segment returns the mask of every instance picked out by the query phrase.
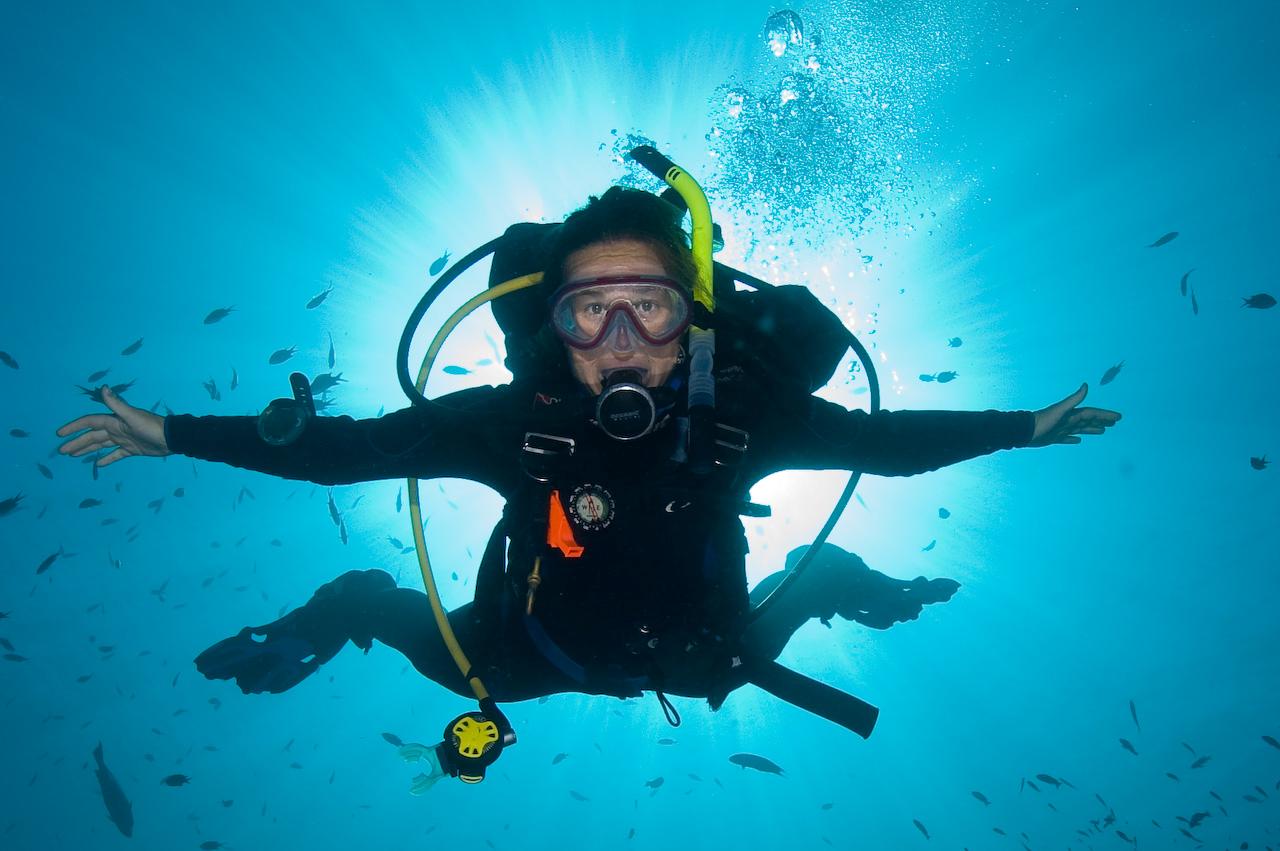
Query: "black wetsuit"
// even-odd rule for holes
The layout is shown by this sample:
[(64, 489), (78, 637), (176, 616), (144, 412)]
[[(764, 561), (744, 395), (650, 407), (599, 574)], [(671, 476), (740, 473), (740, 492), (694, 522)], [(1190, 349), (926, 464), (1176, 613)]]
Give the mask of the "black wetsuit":
[[(718, 375), (716, 419), (738, 430), (720, 435), (746, 449), (720, 448), (721, 465), (706, 481), (693, 479), (684, 461), (684, 420), (678, 407), (657, 431), (636, 441), (616, 442), (589, 422), (586, 390), (577, 383), (523, 382), (464, 390), (441, 398), (438, 405), (410, 407), (375, 419), (317, 417), (292, 446), (270, 446), (257, 437), (255, 417), (168, 416), (164, 426), (169, 447), (177, 453), (328, 486), (402, 477), (467, 479), (489, 485), (506, 500), (503, 518), (482, 562), (476, 602), (450, 613), (450, 622), (497, 700), (518, 700), (563, 691), (631, 695), (649, 687), (692, 696), (714, 694), (727, 654), (740, 645), (742, 618), (749, 608), (745, 571), (746, 537), (740, 517), (752, 485), (773, 472), (792, 469), (842, 469), (889, 476), (913, 475), (1030, 441), (1035, 423), (1031, 412), (882, 411), (873, 416), (806, 395), (764, 397), (739, 369)], [(354, 628), (401, 650), (423, 674), (461, 694), (470, 693), (437, 633), (424, 594), (395, 588)], [(552, 481), (541, 484), (529, 472), (539, 460), (523, 450), (528, 432), (571, 438), (575, 449), (536, 472)], [(548, 522), (561, 513), (581, 555), (548, 545)], [(539, 579), (531, 617), (526, 615), (528, 578), (537, 560)]]

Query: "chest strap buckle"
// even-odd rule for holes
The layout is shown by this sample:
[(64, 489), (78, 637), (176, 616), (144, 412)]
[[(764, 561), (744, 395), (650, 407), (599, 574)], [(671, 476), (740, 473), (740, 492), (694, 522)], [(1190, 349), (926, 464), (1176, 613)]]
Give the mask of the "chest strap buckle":
[(536, 432), (527, 432), (522, 445), (521, 464), (526, 474), (537, 481), (548, 484), (556, 473), (558, 464), (564, 459), (574, 456), (577, 444), (572, 438)]

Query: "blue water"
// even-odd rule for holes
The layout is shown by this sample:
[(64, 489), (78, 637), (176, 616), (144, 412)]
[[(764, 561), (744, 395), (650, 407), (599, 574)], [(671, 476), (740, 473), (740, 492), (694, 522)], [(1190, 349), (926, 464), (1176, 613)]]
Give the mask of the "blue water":
[[(1273, 262), (1280, 155), (1280, 89), (1272, 56), (1280, 15), (1267, 3), (939, 3), (794, 4), (801, 35), (770, 50), (767, 3), (688, 3), (672, 21), (639, 4), (271, 4), (6, 4), (0, 14), (2, 213), (0, 347), (19, 367), (0, 366), (0, 498), (25, 497), (0, 523), (0, 635), (24, 661), (0, 660), (0, 848), (348, 848), (440, 845), (521, 849), (576, 847), (1119, 848), (1196, 847), (1178, 829), (1203, 810), (1193, 834), (1209, 848), (1280, 847), (1280, 752), (1261, 737), (1280, 737), (1277, 468), (1253, 470), (1250, 457), (1280, 458), (1277, 310), (1242, 309), (1241, 298), (1280, 289)], [(416, 560), (386, 540), (412, 538), (395, 481), (335, 489), (350, 542), (329, 521), (325, 489), (183, 458), (130, 459), (100, 471), (54, 453), (58, 425), (99, 408), (75, 389), (102, 368), (135, 406), (201, 414), (249, 414), (286, 392), (290, 370), (341, 372), (330, 412), (366, 416), (405, 405), (393, 376), (395, 341), (438, 256), (463, 254), (517, 220), (558, 220), (615, 181), (658, 188), (619, 155), (636, 142), (654, 143), (702, 181), (727, 238), (723, 259), (771, 280), (806, 283), (873, 349), (887, 408), (1036, 410), (1089, 383), (1087, 403), (1123, 412), (1121, 424), (1078, 445), (1002, 452), (917, 478), (866, 478), (831, 539), (891, 576), (952, 576), (964, 585), (955, 599), (885, 633), (840, 620), (804, 627), (782, 661), (880, 705), (881, 723), (867, 742), (748, 686), (717, 712), (676, 697), (685, 724), (668, 729), (656, 702), (563, 696), (508, 707), (520, 740), (479, 788), (444, 782), (418, 799), (406, 793), (413, 774), (379, 733), (430, 743), (467, 702), (420, 678), (392, 650), (348, 651), (286, 695), (256, 697), (199, 677), (190, 660), (213, 641), (304, 602), (315, 587), (349, 568), (381, 567), (419, 587)], [(448, 605), (464, 603), (499, 501), (481, 485), (424, 482), (426, 535)], [(748, 524), (753, 582), (815, 534), (846, 476), (795, 472), (771, 477), (752, 492), (775, 515)], [(487, 315), (466, 322), (443, 351), (429, 393), (504, 381), (498, 329)], [(136, 834), (126, 840), (106, 818), (90, 756), (98, 741), (134, 808)], [(851, 407), (866, 406), (865, 380), (843, 368), (821, 395)], [(484, 281), (480, 270), (428, 316), (428, 332)], [(729, 764), (734, 752), (763, 754), (786, 769), (779, 778)], [(269, 366), (271, 352), (295, 345), (292, 361)]]

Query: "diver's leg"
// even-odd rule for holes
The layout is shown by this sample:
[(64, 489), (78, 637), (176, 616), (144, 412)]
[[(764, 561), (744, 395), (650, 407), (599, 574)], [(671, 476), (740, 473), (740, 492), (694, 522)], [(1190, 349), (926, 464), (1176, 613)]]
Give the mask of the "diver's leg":
[[(352, 571), (321, 587), (308, 603), (269, 625), (246, 629), (206, 650), (195, 661), (201, 673), (212, 679), (235, 679), (243, 692), (281, 692), (296, 685), (333, 657), (349, 640), (367, 652), (375, 639), (401, 652), (422, 675), (463, 696), (474, 696), (440, 634), (428, 596), (417, 590), (397, 587), (393, 578), (382, 570)], [(529, 644), (523, 630), (499, 623), (499, 642), (485, 642), (470, 603), (447, 614), (458, 642), (497, 700), (521, 700), (576, 689), (575, 684), (553, 668)], [(482, 657), (494, 647), (501, 647), (503, 665), (495, 667), (482, 666)]]
[[(777, 657), (795, 631), (812, 618), (819, 618), (826, 625), (835, 614), (877, 629), (888, 629), (892, 624), (917, 619), (924, 605), (948, 601), (960, 585), (951, 579), (928, 580), (921, 576), (909, 581), (894, 579), (870, 568), (856, 555), (828, 543), (802, 572), (749, 627), (744, 636), (744, 644), (753, 652), (770, 660)], [(752, 607), (759, 605), (794, 567), (809, 548), (805, 546), (791, 551), (786, 558), (786, 569), (766, 577), (749, 593)]]
[(363, 638), (363, 647), (369, 647), (369, 638), (362, 635), (379, 598), (395, 588), (394, 579), (383, 571), (352, 571), (320, 587), (306, 604), (271, 623), (257, 627), (246, 627), (236, 635), (217, 643), (200, 654), (195, 660), (198, 670), (210, 679), (234, 679), (244, 693), (282, 692), (296, 685), (337, 654), (349, 639)]

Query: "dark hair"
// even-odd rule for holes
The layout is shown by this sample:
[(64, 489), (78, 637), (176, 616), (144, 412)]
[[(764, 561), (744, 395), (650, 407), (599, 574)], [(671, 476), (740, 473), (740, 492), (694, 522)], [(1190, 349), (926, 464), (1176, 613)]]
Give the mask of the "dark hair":
[(549, 300), (564, 283), (564, 265), (571, 254), (589, 245), (624, 240), (634, 240), (651, 245), (670, 275), (692, 294), (697, 274), (688, 238), (681, 226), (683, 212), (659, 197), (643, 190), (613, 186), (600, 197), (592, 196), (587, 204), (567, 218), (552, 241), (546, 260), (542, 288), (544, 299)]

